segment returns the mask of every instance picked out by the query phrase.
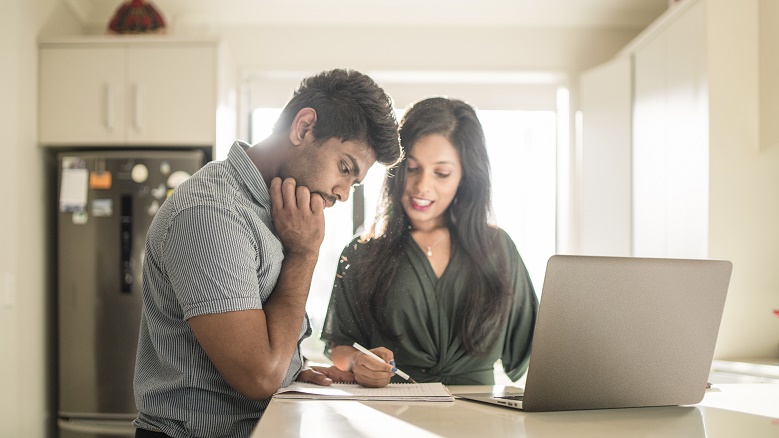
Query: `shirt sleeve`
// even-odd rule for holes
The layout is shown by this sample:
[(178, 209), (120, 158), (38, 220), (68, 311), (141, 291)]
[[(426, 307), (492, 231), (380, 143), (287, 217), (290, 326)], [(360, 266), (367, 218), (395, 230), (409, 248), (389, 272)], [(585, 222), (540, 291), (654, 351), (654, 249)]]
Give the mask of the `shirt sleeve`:
[(514, 300), (512, 309), (509, 315), (505, 341), (501, 359), (505, 372), (512, 381), (517, 381), (527, 370), (537, 313), (538, 302), (534, 288), (528, 272), (513, 242), (504, 231), (507, 242), (508, 257), (511, 262), (510, 268), (512, 272), (512, 286), (514, 293)]
[(163, 246), (164, 258), (167, 262), (163, 269), (171, 283), (186, 319), (204, 314), (263, 308), (258, 291), (258, 277), (259, 255), (249, 231), (238, 215), (229, 210), (205, 206), (196, 206), (185, 209), (177, 214), (169, 228)]
[(364, 245), (355, 240), (342, 252), (338, 263), (332, 291), (320, 338), (325, 342), (325, 355), (330, 358), (333, 347), (341, 345), (351, 345), (355, 342), (365, 345), (369, 344), (370, 336), (365, 327), (360, 324), (370, 317), (359, 307), (358, 287), (359, 263), (359, 252), (353, 248)]

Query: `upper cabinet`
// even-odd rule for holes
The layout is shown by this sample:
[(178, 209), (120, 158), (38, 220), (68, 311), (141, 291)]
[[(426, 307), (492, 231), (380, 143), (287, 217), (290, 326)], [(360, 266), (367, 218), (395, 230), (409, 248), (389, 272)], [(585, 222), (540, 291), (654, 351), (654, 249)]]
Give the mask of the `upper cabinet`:
[(632, 152), (631, 131), (632, 99), (632, 63), (629, 57), (623, 56), (582, 73), (579, 84), (581, 117), (579, 127), (584, 127), (579, 134), (578, 171), (577, 186), (581, 209), (578, 213), (578, 250), (580, 254), (615, 256), (631, 256), (631, 186)]
[(50, 41), (40, 43), (39, 106), (39, 143), (46, 146), (213, 146), (217, 138), (219, 99), (219, 44), (214, 40), (170, 40), (159, 37), (100, 37), (81, 40)]
[(664, 27), (634, 51), (633, 164), (633, 251), (636, 256), (661, 257), (708, 258), (709, 178), (709, 66), (707, 62), (707, 5), (705, 1), (687, 3), (684, 10), (667, 21)]
[[(714, 358), (776, 358), (779, 338), (772, 309), (776, 308), (779, 229), (779, 150), (775, 135), (779, 111), (779, 64), (776, 59), (779, 36), (779, 3), (774, 0), (683, 0), (672, 7), (621, 52), (632, 60), (632, 110), (630, 122), (612, 117), (605, 122), (617, 121), (632, 130), (632, 256), (648, 257), (730, 259), (734, 267)], [(597, 85), (595, 89), (585, 89), (583, 100), (603, 104), (608, 81), (583, 81), (583, 87)], [(583, 113), (584, 176), (592, 166), (586, 156), (594, 145), (587, 144), (592, 117)], [(618, 100), (609, 111), (625, 108)], [(591, 201), (581, 208), (599, 207)]]

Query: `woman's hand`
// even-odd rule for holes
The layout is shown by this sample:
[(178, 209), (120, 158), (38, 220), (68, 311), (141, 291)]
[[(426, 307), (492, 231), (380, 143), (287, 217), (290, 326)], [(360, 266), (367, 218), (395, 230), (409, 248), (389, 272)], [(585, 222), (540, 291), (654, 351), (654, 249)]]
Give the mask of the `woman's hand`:
[(392, 351), (383, 347), (378, 347), (369, 350), (384, 360), (384, 362), (379, 361), (354, 349), (355, 354), (352, 359), (352, 363), (351, 370), (357, 382), (362, 386), (379, 388), (387, 385), (394, 374), (392, 371), (394, 362), (394, 355)]

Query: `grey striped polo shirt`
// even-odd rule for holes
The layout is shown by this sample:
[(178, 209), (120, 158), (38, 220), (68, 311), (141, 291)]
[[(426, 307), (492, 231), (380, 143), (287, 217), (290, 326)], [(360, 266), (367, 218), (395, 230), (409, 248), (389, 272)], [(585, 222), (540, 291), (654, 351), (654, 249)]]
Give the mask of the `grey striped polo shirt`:
[[(246, 153), (247, 143), (235, 142), (225, 161), (209, 163), (174, 190), (157, 213), (148, 231), (143, 272), (143, 304), (134, 383), (136, 405), (140, 412), (134, 423), (136, 427), (161, 431), (173, 437), (248, 437), (269, 401), (251, 401), (229, 386), (200, 347), (186, 320), (197, 315), (262, 308), (275, 286), (283, 262), (283, 246), (275, 235), (271, 215), (270, 195), (260, 173)], [(302, 366), (299, 344), (283, 382), (285, 387), (296, 377)], [(300, 341), (311, 334), (307, 315), (300, 330)]]

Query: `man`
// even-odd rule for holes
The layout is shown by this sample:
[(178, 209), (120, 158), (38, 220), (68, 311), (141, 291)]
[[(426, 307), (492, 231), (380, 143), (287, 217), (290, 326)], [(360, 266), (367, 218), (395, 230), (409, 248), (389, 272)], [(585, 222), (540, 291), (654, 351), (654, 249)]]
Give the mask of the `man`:
[(270, 137), (252, 146), (236, 141), (224, 162), (211, 162), (178, 187), (155, 216), (147, 237), (143, 276), (143, 306), (134, 385), (139, 416), (134, 422), (137, 437), (194, 437), (248, 436), (275, 391), (296, 379), (325, 385), (352, 377), (334, 368), (305, 369), (299, 347), (300, 341), (312, 333), (304, 309), (324, 230), (323, 208), (348, 199), (351, 186), (360, 183), (375, 160), (391, 166), (401, 158), (393, 102), (373, 80), (357, 71), (337, 69), (304, 79), (276, 123)]

